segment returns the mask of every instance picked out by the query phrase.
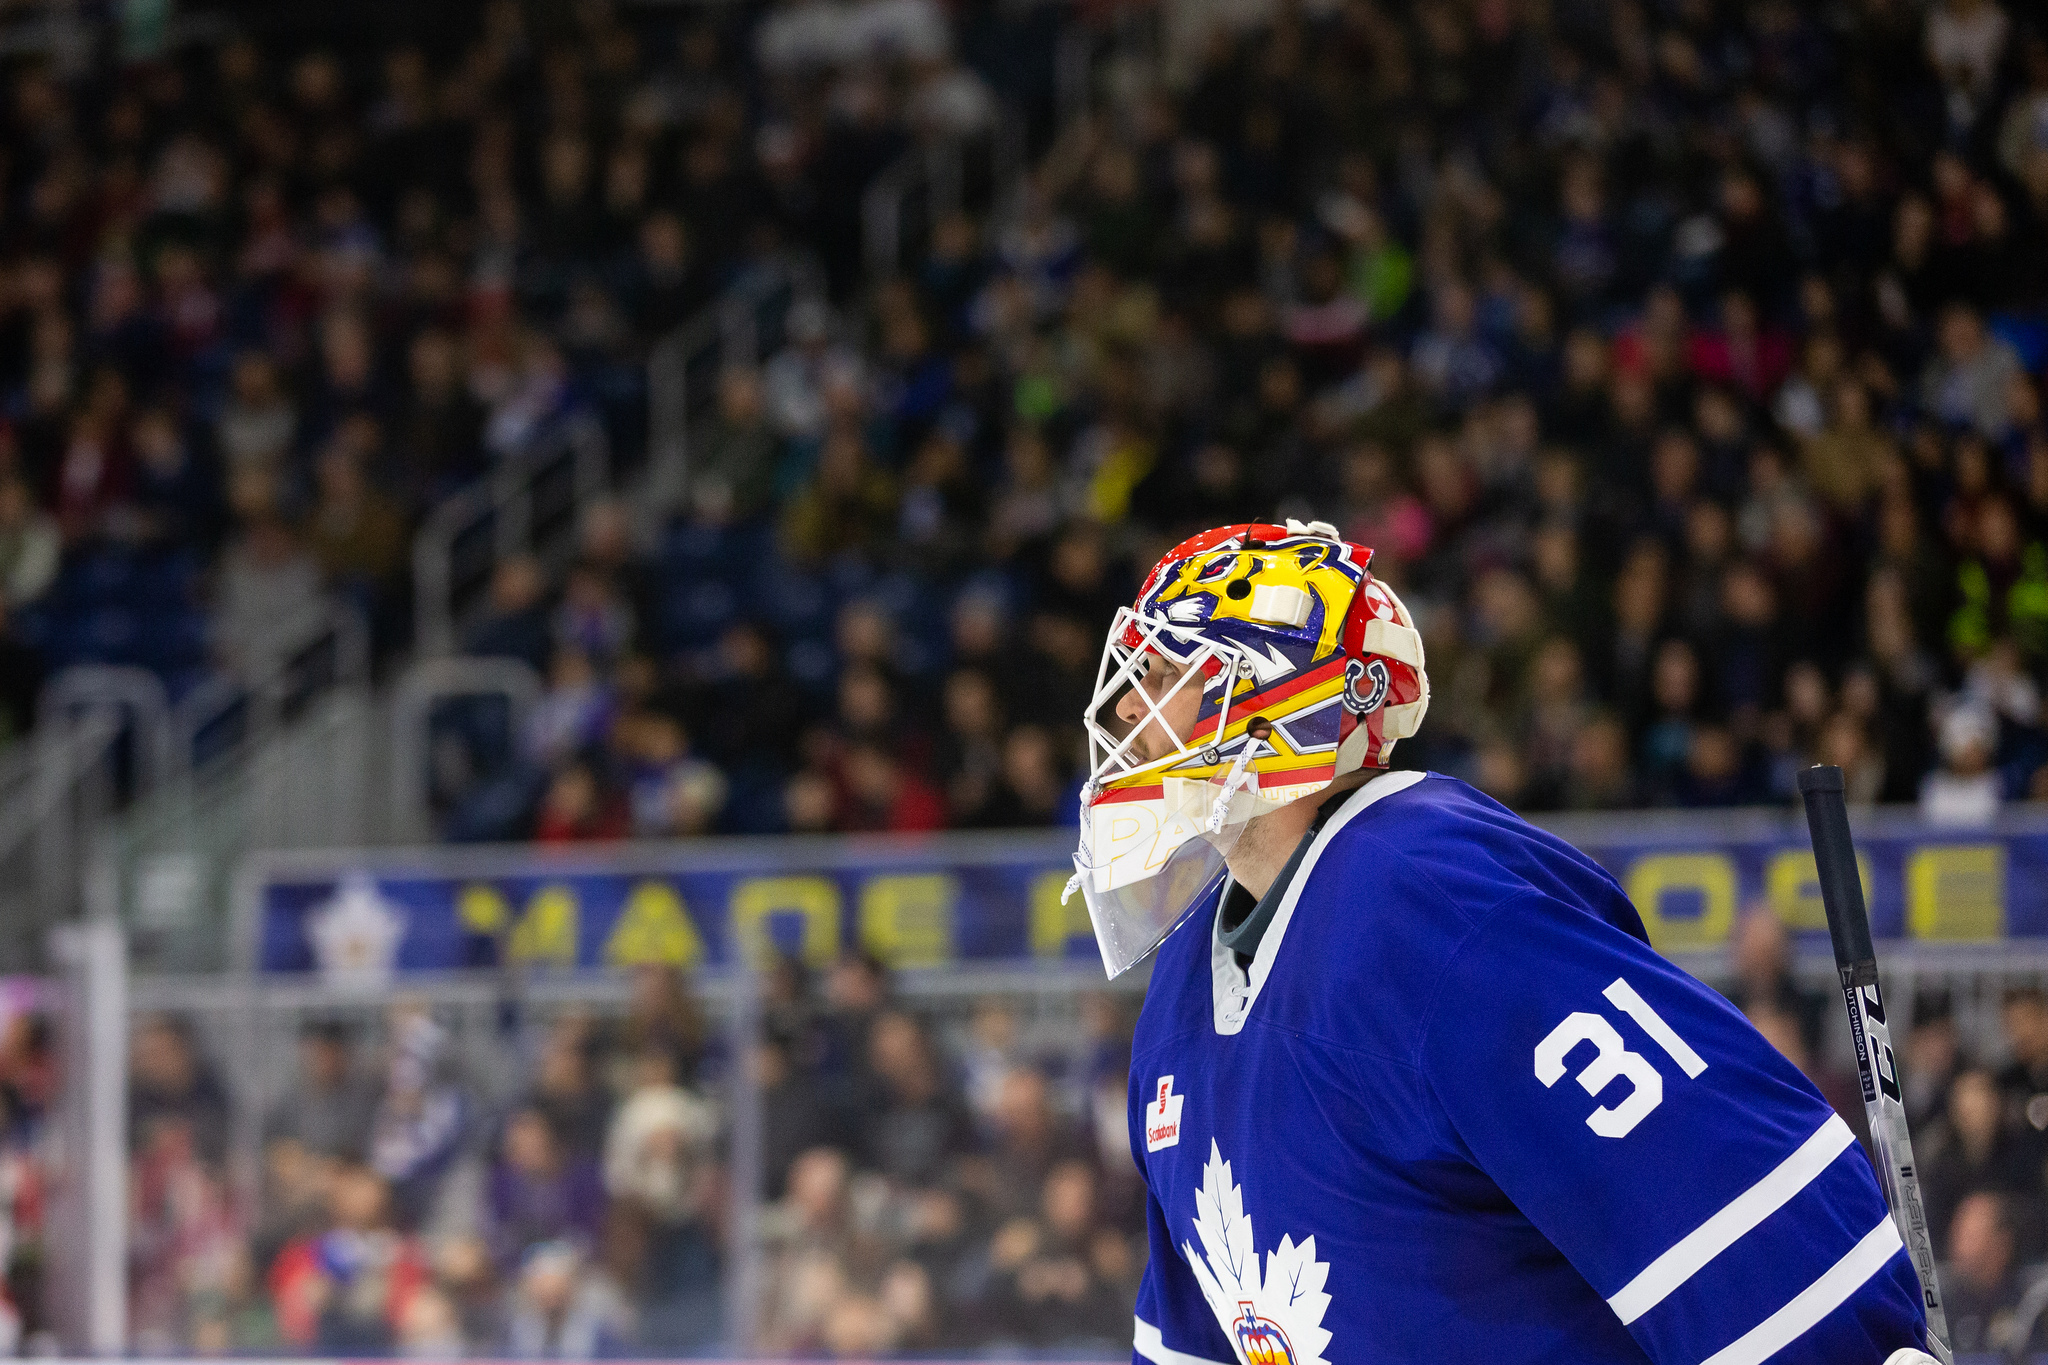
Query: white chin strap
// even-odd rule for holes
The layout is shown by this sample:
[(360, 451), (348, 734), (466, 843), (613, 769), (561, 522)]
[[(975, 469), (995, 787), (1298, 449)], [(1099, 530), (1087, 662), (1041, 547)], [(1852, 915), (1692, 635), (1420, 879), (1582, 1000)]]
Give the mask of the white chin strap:
[[(1241, 804), (1250, 809), (1253, 803), (1237, 803), (1235, 799), (1249, 764), (1255, 756), (1271, 728), (1256, 716), (1252, 726), (1216, 796), (1205, 824), (1206, 832), (1212, 836), (1220, 833), (1230, 820), (1234, 806)], [(1253, 786), (1256, 795), (1256, 781)]]

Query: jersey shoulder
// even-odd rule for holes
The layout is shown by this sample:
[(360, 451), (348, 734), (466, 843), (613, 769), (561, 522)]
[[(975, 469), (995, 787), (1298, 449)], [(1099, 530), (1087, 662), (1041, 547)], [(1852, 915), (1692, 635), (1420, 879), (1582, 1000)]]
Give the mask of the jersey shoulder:
[(1503, 903), (1522, 896), (1540, 896), (1585, 910), (1640, 939), (1644, 937), (1640, 919), (1613, 877), (1587, 855), (1457, 779), (1432, 773), (1345, 818), (1318, 859), (1319, 894), (1342, 893), (1343, 886), (1370, 887), (1390, 908), (1435, 909), (1447, 932), (1463, 934)]
[(1643, 939), (1641, 921), (1612, 877), (1583, 854), (1454, 778), (1429, 774), (1379, 799), (1340, 809), (1295, 894), (1297, 902), (1275, 956), (1271, 1021), (1410, 1065), (1418, 1063), (1426, 1020), (1447, 966), (1476, 928), (1511, 901), (1541, 903), (1545, 915), (1567, 914), (1590, 934), (1620, 931)]

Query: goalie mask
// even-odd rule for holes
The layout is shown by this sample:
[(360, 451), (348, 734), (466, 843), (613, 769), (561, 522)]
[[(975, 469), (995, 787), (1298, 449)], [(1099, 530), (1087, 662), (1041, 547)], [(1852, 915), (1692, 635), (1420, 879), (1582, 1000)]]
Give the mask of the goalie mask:
[(1400, 600), (1369, 574), (1370, 549), (1344, 542), (1328, 523), (1238, 524), (1193, 536), (1167, 553), (1149, 573), (1134, 605), (1117, 611), (1084, 723), (1089, 734), (1091, 773), (1082, 795), (1081, 837), (1068, 894), (1083, 892), (1109, 976), (1115, 977), (1147, 956), (1222, 877), (1224, 860), (1251, 818), (1320, 791), (1343, 773), (1386, 766), (1396, 741), (1417, 731), (1428, 703), (1421, 639)]

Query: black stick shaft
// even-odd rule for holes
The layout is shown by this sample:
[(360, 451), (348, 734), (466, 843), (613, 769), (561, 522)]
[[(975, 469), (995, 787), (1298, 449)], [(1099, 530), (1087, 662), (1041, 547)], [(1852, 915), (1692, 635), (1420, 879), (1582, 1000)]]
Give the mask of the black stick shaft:
[(1821, 890), (1854, 1043), (1861, 1087), (1882, 1188), (1894, 1222), (1920, 1281), (1928, 1328), (1928, 1348), (1941, 1362), (1949, 1362), (1948, 1333), (1929, 1234), (1877, 970), (1876, 955), (1846, 810), (1843, 773), (1837, 766), (1816, 766), (1799, 773), (1798, 784), (1806, 809)]

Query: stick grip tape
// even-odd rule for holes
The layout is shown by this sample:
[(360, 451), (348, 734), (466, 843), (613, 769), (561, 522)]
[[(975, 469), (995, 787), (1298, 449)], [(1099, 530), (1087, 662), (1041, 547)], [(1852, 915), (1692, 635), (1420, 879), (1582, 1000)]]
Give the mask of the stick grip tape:
[(1830, 764), (1806, 768), (1796, 779), (1804, 803), (1816, 861), (1818, 878), (1836, 959), (1846, 985), (1874, 984), (1877, 979), (1874, 947), (1846, 811), (1843, 770)]

